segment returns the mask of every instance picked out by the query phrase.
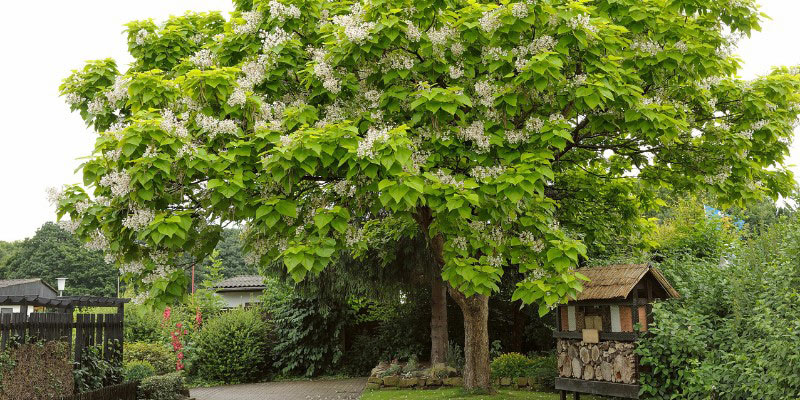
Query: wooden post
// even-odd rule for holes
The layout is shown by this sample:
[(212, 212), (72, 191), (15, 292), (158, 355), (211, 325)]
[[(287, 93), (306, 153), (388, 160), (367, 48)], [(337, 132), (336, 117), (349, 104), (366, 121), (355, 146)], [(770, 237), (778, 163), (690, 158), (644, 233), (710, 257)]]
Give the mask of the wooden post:
[(85, 341), (85, 336), (83, 327), (86, 314), (77, 314), (75, 324), (76, 332), (75, 337), (74, 360), (76, 363), (80, 364), (81, 360), (82, 351)]
[(576, 400), (580, 400), (580, 392), (576, 392), (578, 391), (574, 392), (573, 393), (573, 399)]
[(560, 400), (567, 400), (567, 391), (565, 390), (561, 390), (560, 393)]

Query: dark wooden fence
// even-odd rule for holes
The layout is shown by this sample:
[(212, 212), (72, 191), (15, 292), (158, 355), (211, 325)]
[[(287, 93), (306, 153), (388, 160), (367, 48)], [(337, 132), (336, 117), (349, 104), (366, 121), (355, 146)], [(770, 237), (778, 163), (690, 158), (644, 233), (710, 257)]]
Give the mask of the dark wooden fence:
[(4, 350), (12, 343), (21, 341), (56, 340), (67, 341), (72, 347), (75, 362), (81, 362), (86, 347), (99, 346), (105, 360), (121, 360), (123, 337), (123, 314), (77, 314), (74, 320), (72, 313), (33, 313), (29, 315), (18, 313), (0, 314), (0, 351)]
[(105, 387), (100, 389), (88, 392), (76, 394), (68, 397), (62, 397), (61, 400), (136, 400), (137, 396), (137, 387), (139, 383), (138, 380), (117, 385)]

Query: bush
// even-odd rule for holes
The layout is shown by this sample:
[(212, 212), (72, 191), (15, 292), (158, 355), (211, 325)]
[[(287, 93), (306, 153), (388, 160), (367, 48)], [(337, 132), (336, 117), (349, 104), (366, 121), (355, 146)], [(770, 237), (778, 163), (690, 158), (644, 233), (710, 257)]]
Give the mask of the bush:
[(687, 257), (663, 262), (662, 269), (681, 294), (682, 298), (656, 304), (653, 308), (654, 322), (648, 329), (649, 334), (640, 342), (637, 350), (642, 365), (651, 371), (641, 376), (642, 398), (661, 399), (683, 398), (688, 399), (800, 399), (800, 317), (800, 272), (796, 261), (800, 256), (800, 221), (779, 224), (726, 255), (731, 262), (721, 265), (718, 260), (699, 260)]
[(448, 341), (448, 346), (446, 350), (446, 355), (447, 365), (456, 369), (460, 373), (463, 369), (465, 362), (464, 354), (461, 346), (454, 341)]
[(103, 357), (101, 347), (98, 346), (86, 347), (81, 357), (81, 361), (73, 371), (74, 380), (76, 391), (80, 393), (89, 391), (117, 384), (122, 382), (122, 369), (118, 362), (106, 361)]
[(532, 360), (522, 354), (516, 353), (507, 353), (499, 356), (490, 363), (492, 378), (508, 378), (525, 377), (532, 375), (532, 371), (534, 364)]
[(181, 393), (184, 389), (184, 384), (182, 375), (178, 372), (174, 372), (169, 374), (149, 377), (142, 380), (137, 391), (137, 396), (138, 400), (175, 400), (177, 395)]
[(163, 343), (156, 343), (135, 342), (124, 344), (123, 361), (124, 364), (128, 364), (134, 361), (143, 361), (147, 362), (154, 367), (156, 374), (164, 374), (175, 371), (176, 367), (176, 359), (174, 354), (168, 345)]
[(263, 376), (269, 361), (270, 342), (268, 325), (257, 311), (238, 309), (223, 314), (206, 322), (200, 330), (194, 335), (193, 351), (189, 353), (191, 358), (191, 373), (195, 374), (200, 379), (211, 382), (240, 383), (253, 381)]
[(155, 368), (149, 362), (145, 361), (133, 361), (123, 366), (123, 377), (124, 381), (141, 381), (146, 378), (152, 376), (156, 375)]
[(139, 342), (165, 342), (166, 338), (162, 332), (162, 327), (160, 326), (161, 316), (159, 313), (150, 310), (144, 306), (140, 306), (132, 304), (126, 304), (124, 312), (125, 323), (123, 330), (124, 339), (126, 343)]
[(527, 376), (531, 385), (536, 387), (541, 390), (554, 390), (555, 386), (555, 379), (558, 375), (557, 364), (557, 360), (555, 354), (549, 354), (551, 355), (537, 356), (528, 356), (532, 361), (532, 365)]

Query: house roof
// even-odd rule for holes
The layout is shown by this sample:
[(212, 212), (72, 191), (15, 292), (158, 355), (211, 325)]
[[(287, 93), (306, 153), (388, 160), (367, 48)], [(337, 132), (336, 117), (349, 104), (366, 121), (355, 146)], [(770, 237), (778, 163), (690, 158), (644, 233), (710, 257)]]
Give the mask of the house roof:
[[(57, 290), (40, 278), (26, 278), (22, 279), (10, 279), (0, 280), (0, 294), (5, 295), (45, 295), (40, 289), (43, 288), (52, 292), (54, 298), (57, 294)], [(8, 289), (16, 286), (24, 286), (20, 288)], [(42, 285), (37, 287), (35, 284)]]
[(239, 276), (235, 276), (224, 280), (219, 283), (214, 288), (220, 291), (249, 290), (262, 290), (266, 288), (264, 281), (264, 277), (259, 275), (243, 275)]
[(36, 295), (27, 295), (25, 296), (0, 296), (0, 305), (25, 305), (44, 306), (62, 308), (90, 306), (97, 307), (103, 307), (118, 306), (126, 303), (131, 300), (127, 298), (116, 298), (89, 296), (68, 296), (53, 298), (43, 297)]
[(626, 299), (633, 289), (647, 274), (651, 275), (670, 297), (675, 298), (680, 297), (679, 293), (673, 288), (659, 270), (647, 264), (619, 264), (599, 267), (579, 269), (576, 271), (591, 279), (583, 283), (584, 289), (577, 297), (578, 301), (589, 300)]

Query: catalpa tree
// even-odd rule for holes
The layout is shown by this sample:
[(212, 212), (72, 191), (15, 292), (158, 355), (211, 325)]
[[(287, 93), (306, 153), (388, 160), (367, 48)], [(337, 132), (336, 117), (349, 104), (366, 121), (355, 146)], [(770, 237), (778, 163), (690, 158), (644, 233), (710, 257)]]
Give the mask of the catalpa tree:
[(183, 296), (187, 278), (176, 257), (207, 255), (219, 238), (220, 226), (232, 223), (244, 226), (249, 261), (262, 265), (279, 259), (296, 280), (319, 273), (344, 251), (358, 254), (368, 247), (363, 226), (388, 217), (415, 223), (423, 231), (449, 291), (464, 313), (467, 388), (489, 386), (487, 304), (506, 268), (518, 269), (526, 278), (518, 283), (513, 299), (538, 305), (541, 314), (579, 293), (582, 277), (574, 271), (588, 244), (602, 242), (611, 230), (643, 230), (642, 211), (659, 204), (655, 189), (706, 190), (731, 203), (789, 192), (793, 179), (783, 165), (798, 112), (798, 69), (780, 68), (752, 82), (735, 78), (739, 62), (729, 54), (738, 37), (759, 28), (760, 15), (751, 0), (536, 0), (494, 3), (459, 0), (375, 0), (334, 2), (311, 0), (239, 0), (229, 21), (214, 13), (176, 16), (160, 26), (146, 20), (128, 24), (128, 45), (135, 62), (122, 74), (111, 60), (92, 61), (66, 79), (60, 89), (70, 105), (99, 133), (94, 152), (82, 166), (84, 182), (54, 194), (59, 216), (70, 215), (65, 225), (120, 266), (125, 278), (159, 304)]

